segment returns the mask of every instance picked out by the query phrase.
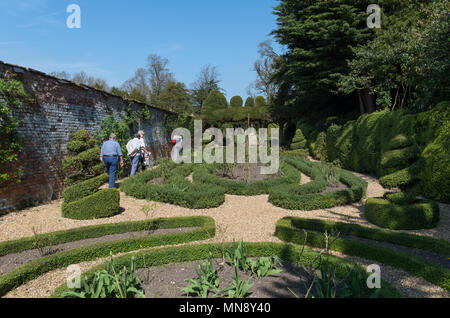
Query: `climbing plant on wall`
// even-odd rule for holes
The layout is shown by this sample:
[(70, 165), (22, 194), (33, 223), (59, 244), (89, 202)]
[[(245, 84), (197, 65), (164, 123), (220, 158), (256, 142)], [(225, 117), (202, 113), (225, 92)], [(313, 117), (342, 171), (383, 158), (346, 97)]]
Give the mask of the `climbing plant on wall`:
[(19, 182), (22, 171), (21, 167), (18, 164), (18, 156), (21, 150), (20, 137), (17, 128), (20, 122), (14, 114), (14, 110), (17, 109), (21, 101), (32, 101), (25, 91), (21, 82), (13, 79), (0, 78), (0, 188), (14, 182)]

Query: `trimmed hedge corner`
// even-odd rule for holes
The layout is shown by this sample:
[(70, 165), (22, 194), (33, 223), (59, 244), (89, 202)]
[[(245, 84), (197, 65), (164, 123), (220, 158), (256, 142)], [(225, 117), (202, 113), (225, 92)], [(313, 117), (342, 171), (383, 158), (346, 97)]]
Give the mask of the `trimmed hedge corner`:
[(366, 201), (365, 208), (365, 216), (370, 222), (381, 227), (397, 230), (406, 230), (427, 229), (434, 228), (439, 221), (439, 206), (436, 202), (424, 200), (420, 200), (416, 203), (404, 204), (397, 204), (382, 198), (370, 198)]
[(120, 203), (120, 193), (118, 189), (104, 189), (99, 191), (99, 187), (108, 181), (108, 174), (102, 174), (102, 175), (95, 177), (65, 189), (63, 193), (62, 214), (63, 217), (80, 220), (103, 218), (113, 216), (119, 213)]

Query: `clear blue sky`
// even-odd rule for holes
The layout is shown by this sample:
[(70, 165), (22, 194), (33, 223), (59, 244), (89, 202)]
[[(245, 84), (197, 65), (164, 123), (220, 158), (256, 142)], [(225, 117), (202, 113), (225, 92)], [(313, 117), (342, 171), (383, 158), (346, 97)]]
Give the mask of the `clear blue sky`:
[[(131, 77), (137, 68), (145, 66), (147, 57), (151, 52), (169, 59), (169, 68), (174, 73), (177, 80), (183, 82), (189, 87), (204, 64), (212, 64), (217, 66), (228, 99), (234, 95), (246, 96), (246, 88), (256, 77), (255, 72), (251, 71), (253, 63), (258, 57), (257, 44), (270, 38), (269, 33), (276, 27), (275, 16), (272, 12), (278, 1), (272, 0), (95, 0), (0, 0), (0, 60), (37, 69), (44, 72), (65, 71), (72, 74), (82, 70), (91, 75), (105, 79), (111, 86), (118, 86)], [(81, 7), (81, 29), (67, 29), (66, 20), (69, 15), (66, 11), (67, 6), (74, 3)]]

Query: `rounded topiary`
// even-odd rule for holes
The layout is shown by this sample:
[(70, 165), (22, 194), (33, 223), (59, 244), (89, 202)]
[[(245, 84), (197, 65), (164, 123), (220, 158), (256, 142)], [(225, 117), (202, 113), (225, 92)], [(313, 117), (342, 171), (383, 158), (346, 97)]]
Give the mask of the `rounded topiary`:
[(207, 96), (203, 104), (202, 112), (210, 112), (215, 110), (227, 108), (228, 104), (226, 98), (220, 91), (214, 90)]
[(325, 150), (326, 144), (326, 132), (322, 132), (318, 134), (318, 135), (315, 142), (310, 144), (310, 148), (313, 158), (317, 160), (324, 161), (326, 160), (326, 148)]
[[(439, 221), (439, 206), (436, 202), (425, 200), (415, 200), (415, 202), (407, 204), (399, 204), (383, 198), (370, 198), (366, 200), (365, 209), (365, 216), (370, 222), (381, 227), (396, 230), (413, 230), (434, 228)], [(395, 202), (401, 202), (400, 200), (405, 198), (399, 197), (395, 198)]]
[(266, 101), (264, 97), (262, 96), (257, 96), (255, 99), (255, 106), (258, 107), (262, 107), (266, 106)]
[(255, 107), (255, 101), (252, 97), (248, 97), (246, 100), (245, 105), (245, 107)]
[(233, 107), (242, 107), (243, 105), (243, 101), (242, 97), (238, 96), (235, 96), (231, 98), (230, 102), (230, 106)]

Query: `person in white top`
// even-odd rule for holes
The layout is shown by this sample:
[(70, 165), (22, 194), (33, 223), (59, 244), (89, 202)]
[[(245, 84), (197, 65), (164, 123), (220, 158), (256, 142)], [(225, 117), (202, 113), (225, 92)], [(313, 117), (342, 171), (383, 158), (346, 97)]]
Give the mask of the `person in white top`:
[(182, 148), (182, 143), (183, 139), (182, 136), (176, 135), (174, 135), (172, 140), (172, 144), (174, 144), (171, 154), (172, 160), (174, 161), (178, 160), (179, 154)]
[(140, 161), (142, 166), (142, 170), (145, 170), (146, 166), (146, 162), (150, 162), (150, 158), (151, 152), (147, 150), (144, 137), (145, 137), (145, 132), (141, 130), (139, 130), (137, 134), (139, 135), (139, 139), (141, 144), (140, 153)]
[(130, 176), (132, 176), (136, 174), (140, 160), (141, 155), (140, 152), (141, 147), (141, 143), (139, 139), (139, 135), (137, 133), (134, 138), (128, 142), (126, 148), (127, 148), (128, 156), (130, 160), (131, 164), (131, 169)]

